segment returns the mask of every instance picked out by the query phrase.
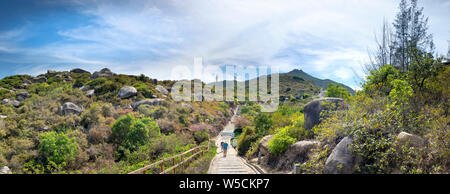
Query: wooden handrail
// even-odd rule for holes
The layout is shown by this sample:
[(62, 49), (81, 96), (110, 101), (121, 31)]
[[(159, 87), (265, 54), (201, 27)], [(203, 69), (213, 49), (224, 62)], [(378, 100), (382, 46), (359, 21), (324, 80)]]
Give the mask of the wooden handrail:
[[(178, 167), (188, 162), (192, 159), (206, 151), (209, 150), (209, 142), (210, 144), (209, 140), (207, 146), (197, 146), (189, 150), (171, 157), (165, 158), (149, 165), (131, 172), (127, 174), (145, 174), (146, 171), (160, 164), (161, 164), (161, 170), (160, 174), (165, 174), (173, 170), (175, 171)], [(164, 169), (164, 162), (171, 161), (172, 159), (172, 166), (166, 169)], [(175, 158), (176, 158), (180, 156), (181, 162), (180, 162), (176, 164), (175, 163)], [(191, 153), (191, 156), (188, 157), (183, 159), (183, 156), (188, 155), (186, 154)], [(199, 149), (200, 151), (195, 152), (197, 153), (192, 153), (193, 151)], [(207, 148), (206, 150), (202, 150), (202, 148)]]

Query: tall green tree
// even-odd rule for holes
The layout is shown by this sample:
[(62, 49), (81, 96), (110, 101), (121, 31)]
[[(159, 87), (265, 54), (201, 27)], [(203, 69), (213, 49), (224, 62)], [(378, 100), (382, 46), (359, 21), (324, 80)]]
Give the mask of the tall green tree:
[(393, 43), (394, 51), (394, 64), (392, 64), (401, 70), (405, 71), (409, 69), (410, 62), (413, 60), (414, 56), (410, 52), (411, 49), (414, 48), (418, 49), (424, 52), (434, 52), (434, 45), (431, 34), (428, 34), (428, 17), (423, 16), (423, 7), (418, 7), (417, 0), (401, 0), (399, 7), (399, 11), (393, 24), (395, 30)]

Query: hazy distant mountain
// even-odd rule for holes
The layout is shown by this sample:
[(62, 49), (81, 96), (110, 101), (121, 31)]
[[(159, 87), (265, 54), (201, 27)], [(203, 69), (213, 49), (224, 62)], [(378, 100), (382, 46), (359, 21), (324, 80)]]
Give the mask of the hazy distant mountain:
[(326, 90), (329, 84), (331, 83), (335, 84), (337, 83), (344, 87), (352, 94), (356, 93), (355, 92), (352, 88), (341, 83), (339, 83), (329, 79), (320, 79), (312, 76), (308, 74), (301, 70), (295, 69), (285, 74), (296, 76), (312, 82), (316, 85)]

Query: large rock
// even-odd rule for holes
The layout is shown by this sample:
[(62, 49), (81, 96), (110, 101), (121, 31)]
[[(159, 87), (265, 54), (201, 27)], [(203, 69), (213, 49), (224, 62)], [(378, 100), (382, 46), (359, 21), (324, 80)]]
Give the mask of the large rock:
[(268, 143), (273, 137), (273, 135), (267, 135), (269, 136), (264, 136), (260, 141), (258, 145), (258, 151), (260, 155), (268, 155), (270, 152), (268, 148)]
[(47, 82), (47, 78), (43, 77), (34, 77), (36, 78), (32, 78), (31, 82), (36, 83), (42, 83)]
[(322, 111), (328, 109), (333, 103), (338, 109), (338, 107), (342, 107), (343, 99), (339, 98), (323, 98), (321, 99), (317, 99), (310, 102), (306, 105), (304, 109), (305, 129), (307, 130), (311, 129), (316, 125), (320, 123), (320, 114)]
[(157, 99), (148, 99), (139, 101), (132, 104), (132, 108), (135, 110), (137, 110), (139, 106), (143, 105), (144, 104), (150, 105), (152, 106), (161, 105), (164, 100), (159, 98), (155, 98)]
[(155, 90), (160, 93), (166, 96), (168, 96), (169, 93), (167, 89), (160, 85), (156, 85)]
[(119, 90), (118, 97), (121, 98), (129, 98), (137, 95), (137, 91), (136, 88), (129, 86), (125, 86), (123, 87)]
[(112, 72), (111, 71), (110, 69), (106, 68), (103, 69), (98, 72), (94, 72), (94, 73), (91, 77), (91, 79), (95, 79), (101, 77), (108, 77), (116, 75)]
[(4, 167), (0, 169), (0, 174), (12, 174), (11, 170), (6, 166), (4, 166)]
[(289, 146), (288, 148), (280, 158), (276, 168), (279, 170), (292, 170), (295, 163), (302, 163), (308, 160), (309, 158), (309, 154), (311, 149), (316, 148), (320, 145), (320, 142), (316, 141), (311, 141), (303, 140), (305, 141), (300, 141), (294, 144)]
[(83, 112), (83, 108), (71, 102), (67, 102), (63, 104), (64, 105), (60, 107), (60, 114), (63, 115), (74, 114), (78, 114), (78, 115), (82, 113)]
[(16, 100), (4, 99), (2, 100), (2, 104), (7, 105), (11, 105), (15, 107), (19, 107), (20, 106), (20, 102)]
[(69, 72), (76, 73), (89, 73), (91, 72), (78, 68), (74, 68), (76, 69), (73, 69)]
[(400, 132), (402, 133), (399, 133), (396, 140), (398, 144), (399, 145), (401, 146), (406, 145), (410, 147), (421, 147), (424, 145), (425, 141), (421, 138), (415, 135), (404, 132)]
[(31, 95), (27, 92), (23, 92), (16, 94), (16, 97), (19, 102), (20, 102), (26, 99), (27, 97), (28, 99)]
[(354, 172), (356, 164), (357, 164), (356, 157), (351, 150), (350, 147), (353, 141), (351, 137), (347, 136), (341, 140), (333, 150), (331, 154), (327, 159), (325, 165), (325, 173), (332, 174), (350, 174)]

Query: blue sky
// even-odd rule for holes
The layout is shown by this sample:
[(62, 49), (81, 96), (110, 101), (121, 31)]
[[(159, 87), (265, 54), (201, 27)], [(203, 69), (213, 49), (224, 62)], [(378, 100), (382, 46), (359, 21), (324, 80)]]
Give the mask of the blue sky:
[[(374, 47), (374, 35), (380, 28), (384, 19), (392, 21), (397, 11), (398, 1), (386, 0), (306, 0), (302, 1), (288, 0), (249, 0), (245, 1), (235, 0), (133, 0), (69, 0), (65, 1), (43, 0), (17, 0), (0, 2), (0, 77), (17, 74), (39, 75), (48, 69), (67, 70), (78, 67), (94, 72), (106, 66), (116, 73), (133, 74), (145, 74), (153, 78), (170, 79), (171, 68), (180, 65), (192, 65), (195, 57), (203, 57), (204, 65), (270, 65), (279, 67), (281, 71), (287, 72), (295, 68), (301, 69), (317, 77), (332, 79), (346, 84), (354, 88), (359, 88), (357, 75), (363, 76), (362, 65), (368, 61), (367, 51)], [(448, 24), (450, 16), (450, 1), (440, 0), (421, 0), (420, 5), (425, 7), (425, 13), (429, 18), (429, 32), (433, 34), (438, 53), (446, 55), (450, 36), (450, 28)]]

